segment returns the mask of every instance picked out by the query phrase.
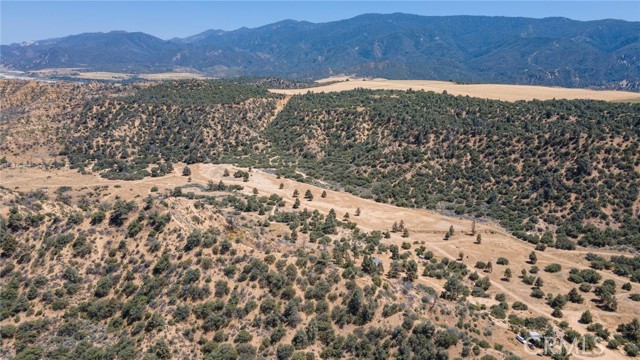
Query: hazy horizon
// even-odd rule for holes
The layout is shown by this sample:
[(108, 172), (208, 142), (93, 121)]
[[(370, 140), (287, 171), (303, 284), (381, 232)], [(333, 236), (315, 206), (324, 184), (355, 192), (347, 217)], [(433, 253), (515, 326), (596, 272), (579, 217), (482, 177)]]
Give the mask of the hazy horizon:
[(397, 2), (379, 1), (354, 1), (344, 2), (322, 1), (241, 1), (237, 2), (199, 1), (192, 2), (130, 1), (105, 2), (101, 1), (42, 1), (38, 2), (24, 1), (2, 1), (0, 5), (2, 21), (0, 39), (2, 45), (55, 38), (83, 33), (116, 31), (143, 32), (165, 40), (193, 35), (212, 29), (230, 31), (245, 27), (254, 28), (285, 20), (307, 21), (315, 23), (331, 22), (369, 13), (389, 14), (398, 12), (426, 16), (448, 16), (459, 15), (525, 17), (531, 18), (564, 17), (574, 20), (585, 21), (610, 19), (640, 22), (640, 3), (632, 1), (565, 1), (561, 2), (539, 1), (407, 1)]

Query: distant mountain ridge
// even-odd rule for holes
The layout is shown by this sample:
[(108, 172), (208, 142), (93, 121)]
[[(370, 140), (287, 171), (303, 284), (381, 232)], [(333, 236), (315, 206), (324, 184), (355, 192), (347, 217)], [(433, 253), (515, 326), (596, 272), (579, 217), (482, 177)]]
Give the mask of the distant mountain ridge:
[(543, 19), (473, 16), (430, 17), (397, 13), (393, 14), (366, 14), (345, 20), (323, 23), (287, 20), (256, 28), (243, 28), (233, 31), (209, 30), (189, 37), (164, 40), (144, 33), (116, 31), (107, 33), (89, 33), (35, 42), (2, 46), (0, 64), (7, 68), (26, 71), (48, 68), (83, 68), (93, 70), (121, 72), (161, 72), (187, 68), (214, 76), (265, 75), (303, 79), (318, 78), (340, 73), (400, 79), (425, 79), (582, 87), (634, 90), (640, 90), (640, 23), (617, 20), (577, 21), (564, 18), (547, 18)]

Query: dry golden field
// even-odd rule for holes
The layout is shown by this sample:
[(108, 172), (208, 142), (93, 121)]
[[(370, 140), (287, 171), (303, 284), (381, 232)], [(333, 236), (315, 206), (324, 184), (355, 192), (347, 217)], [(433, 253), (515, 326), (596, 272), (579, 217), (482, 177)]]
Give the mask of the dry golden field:
[[(271, 92), (289, 95), (304, 94), (308, 92), (335, 92), (351, 90), (358, 88), (378, 90), (416, 90), (433, 91), (439, 93), (446, 92), (452, 95), (468, 96), (507, 101), (530, 100), (536, 99), (540, 100), (561, 99), (588, 99), (610, 101), (637, 101), (640, 97), (639, 93), (620, 91), (601, 91), (595, 90), (539, 86), (492, 84), (461, 84), (443, 81), (421, 80), (397, 80), (350, 78), (344, 76), (317, 80), (319, 86), (305, 89), (272, 89)], [(325, 85), (321, 84), (332, 81), (338, 81)]]

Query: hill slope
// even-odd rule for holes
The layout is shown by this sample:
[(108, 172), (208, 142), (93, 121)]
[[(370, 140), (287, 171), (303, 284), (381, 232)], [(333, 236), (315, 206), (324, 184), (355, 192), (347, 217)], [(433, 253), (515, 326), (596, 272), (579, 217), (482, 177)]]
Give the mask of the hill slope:
[[(619, 360), (638, 349), (637, 288), (640, 277), (638, 210), (638, 124), (639, 104), (617, 104), (594, 101), (503, 102), (427, 92), (354, 90), (350, 92), (283, 97), (268, 93), (263, 86), (281, 83), (273, 80), (247, 79), (240, 81), (192, 81), (106, 85), (0, 81), (4, 121), (12, 127), (0, 128), (2, 138), (10, 140), (0, 153), (0, 358), (33, 359), (334, 359), (439, 358), (475, 357), (515, 360), (533, 356), (514, 336), (535, 331), (593, 348), (600, 337), (609, 342), (599, 358)], [(51, 143), (41, 165), (20, 154), (31, 152)], [(49, 163), (46, 156), (69, 161)], [(594, 359), (590, 352), (575, 359)]]
[(288, 20), (253, 29), (244, 28), (229, 32), (210, 30), (187, 38), (164, 41), (146, 34), (117, 32), (86, 34), (25, 44), (2, 46), (2, 65), (19, 70), (29, 70), (60, 67), (129, 72), (167, 71), (178, 68), (191, 68), (217, 76), (246, 75), (275, 75), (303, 78), (316, 78), (341, 73), (378, 77), (450, 80), (458, 81), (527, 84), (638, 90), (640, 86), (640, 57), (639, 23), (610, 20), (583, 22), (560, 18), (539, 19), (471, 16), (430, 17), (402, 14), (368, 14), (346, 20), (317, 24)]

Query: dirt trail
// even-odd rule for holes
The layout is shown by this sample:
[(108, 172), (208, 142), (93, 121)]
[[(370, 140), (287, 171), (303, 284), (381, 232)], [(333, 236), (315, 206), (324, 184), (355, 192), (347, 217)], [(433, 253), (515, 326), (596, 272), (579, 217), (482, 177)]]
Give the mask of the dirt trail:
[[(474, 245), (475, 237), (467, 235), (471, 228), (471, 220), (447, 216), (422, 209), (401, 208), (391, 205), (360, 198), (350, 194), (321, 188), (287, 179), (279, 179), (274, 175), (261, 170), (252, 169), (249, 181), (244, 182), (231, 176), (224, 177), (223, 173), (226, 168), (232, 173), (238, 169), (230, 165), (194, 164), (188, 166), (192, 169), (191, 184), (205, 184), (210, 180), (245, 186), (243, 192), (249, 194), (255, 187), (261, 195), (279, 194), (287, 202), (282, 211), (290, 211), (294, 200), (292, 193), (296, 188), (302, 195), (309, 188), (315, 197), (313, 201), (302, 200), (301, 207), (326, 213), (333, 208), (340, 219), (346, 213), (350, 213), (350, 220), (366, 231), (378, 230), (383, 231), (390, 230), (394, 222), (404, 221), (411, 235), (406, 240), (396, 233), (384, 241), (399, 245), (407, 240), (415, 246), (423, 245), (441, 256), (456, 260), (458, 252), (464, 252), (464, 261), (471, 269), (476, 261), (495, 261), (500, 256), (508, 257), (514, 275), (531, 266), (525, 263), (534, 246), (515, 238), (496, 225), (489, 223), (477, 224), (477, 231), (483, 234), (482, 245)], [(187, 178), (180, 175), (183, 165), (176, 163), (174, 173), (158, 178), (147, 178), (135, 181), (114, 181), (103, 179), (96, 175), (82, 175), (73, 170), (64, 169), (56, 171), (7, 169), (0, 169), (0, 184), (23, 191), (46, 187), (71, 186), (75, 188), (91, 186), (109, 186), (109, 197), (120, 196), (125, 199), (148, 194), (152, 186), (157, 186), (162, 191), (187, 184)], [(540, 273), (544, 278), (544, 291), (552, 294), (566, 293), (575, 285), (567, 281), (568, 270), (573, 267), (584, 269), (589, 268), (583, 254), (589, 252), (612, 255), (616, 252), (585, 249), (573, 251), (549, 249), (543, 252), (537, 252), (539, 268), (554, 262), (562, 265), (562, 272), (556, 274)], [(570, 321), (572, 327), (585, 333), (584, 326), (575, 322), (581, 311), (590, 307), (595, 319), (609, 328), (615, 329), (615, 324), (629, 321), (637, 313), (637, 305), (629, 300), (626, 292), (621, 291), (618, 296), (619, 310), (615, 313), (608, 313), (595, 308), (589, 300), (583, 305), (567, 304), (564, 318)], [(495, 264), (493, 273), (489, 275), (492, 286), (488, 291), (493, 295), (498, 292), (504, 292), (510, 299), (524, 302), (529, 308), (529, 314), (550, 317), (551, 309), (540, 299), (528, 298), (530, 287), (515, 278), (509, 283), (499, 280), (504, 268)], [(420, 277), (419, 281), (441, 291), (443, 282), (432, 278)], [(613, 279), (620, 284), (629, 280), (606, 271), (600, 271), (604, 279)], [(443, 235), (452, 225), (457, 233), (448, 241), (443, 241)], [(622, 359), (626, 357), (606, 349), (605, 359)], [(324, 189), (328, 193), (325, 199), (319, 195)], [(354, 216), (357, 208), (361, 208), (361, 216)]]

